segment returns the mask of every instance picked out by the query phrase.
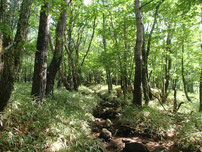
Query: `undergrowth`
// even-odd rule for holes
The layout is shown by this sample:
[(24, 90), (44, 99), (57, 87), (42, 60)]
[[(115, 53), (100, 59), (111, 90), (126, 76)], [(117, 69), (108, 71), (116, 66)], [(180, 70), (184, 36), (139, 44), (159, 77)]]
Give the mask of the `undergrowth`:
[[(166, 112), (157, 100), (150, 101), (149, 106), (143, 106), (143, 108), (138, 108), (132, 104), (132, 94), (127, 94), (127, 97), (125, 101), (123, 99), (123, 95), (115, 100), (121, 102), (122, 108), (122, 112), (119, 119), (121, 123), (126, 124), (136, 129), (140, 133), (145, 133), (154, 136), (162, 137), (163, 138), (167, 136), (173, 136), (173, 141), (183, 148), (186, 148), (192, 151), (196, 151), (200, 149), (202, 152), (201, 146), (202, 148), (202, 116), (200, 112), (198, 112), (199, 103), (198, 98), (198, 94), (190, 94), (192, 102), (188, 102), (183, 92), (178, 90), (177, 99), (179, 105), (180, 102), (184, 102), (177, 113), (173, 113), (173, 91), (169, 95), (168, 102), (164, 105)], [(107, 93), (107, 86), (98, 85), (93, 87), (94, 90), (104, 96), (108, 99), (112, 99), (116, 96), (116, 92), (113, 90), (111, 94)], [(117, 85), (113, 88), (120, 89)], [(154, 88), (154, 92), (158, 92)]]
[(99, 140), (95, 139), (92, 135), (89, 125), (89, 121), (92, 121), (94, 118), (92, 114), (93, 109), (100, 100), (97, 96), (92, 94), (90, 90), (82, 86), (80, 92), (69, 92), (64, 89), (55, 90), (54, 99), (48, 98), (42, 103), (34, 101), (30, 94), (31, 84), (25, 83), (21, 84), (17, 84), (10, 100), (9, 104), (2, 114), (0, 114), (0, 151), (10, 151), (14, 152), (27, 151), (38, 151), (36, 152), (45, 151), (50, 151), (89, 152), (98, 152), (102, 147)]
[[(140, 108), (133, 106), (127, 106), (123, 108), (121, 118), (120, 116), (120, 121), (124, 123), (129, 124), (133, 127), (136, 128), (137, 131), (141, 133), (145, 133), (145, 131), (149, 134), (153, 135), (154, 133), (160, 135), (165, 136), (165, 135), (172, 126), (171, 123), (172, 123), (172, 119), (165, 113), (164, 113), (159, 110), (154, 109), (149, 107)], [(169, 124), (171, 125), (168, 125)]]

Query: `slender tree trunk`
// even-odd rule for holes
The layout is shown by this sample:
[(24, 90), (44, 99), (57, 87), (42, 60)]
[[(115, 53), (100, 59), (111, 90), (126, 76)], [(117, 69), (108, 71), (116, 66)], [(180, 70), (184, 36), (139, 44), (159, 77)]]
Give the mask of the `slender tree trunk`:
[(58, 88), (59, 86), (59, 82), (60, 82), (62, 81), (63, 85), (65, 86), (66, 90), (71, 91), (72, 90), (68, 82), (66, 77), (63, 72), (62, 69), (59, 70), (60, 78), (59, 80), (61, 80), (59, 81), (58, 80)]
[(135, 70), (135, 75), (134, 88), (133, 99), (133, 103), (139, 106), (142, 106), (142, 90), (141, 86), (142, 78), (142, 53), (141, 53), (143, 38), (143, 32), (142, 23), (141, 8), (140, 2), (139, 0), (135, 0), (135, 10), (136, 20), (137, 34), (135, 50), (134, 49), (135, 57), (135, 65), (136, 63)]
[[(3, 32), (1, 28), (0, 29), (0, 79), (1, 81), (1, 77), (3, 70), (3, 66), (4, 68), (3, 63)], [(4, 16), (5, 11), (7, 3), (7, 0), (1, 0), (0, 3), (0, 24), (3, 24)]]
[(184, 74), (184, 43), (183, 41), (182, 48), (182, 53), (181, 66), (182, 80), (183, 82), (185, 95), (188, 101), (191, 102), (191, 100), (189, 96), (188, 97), (187, 86)]
[[(71, 54), (73, 52), (72, 45), (72, 38), (73, 24), (73, 15), (71, 15), (69, 19), (68, 30), (68, 38), (67, 36), (68, 40), (67, 42), (68, 46), (68, 50), (70, 51)], [(69, 56), (68, 57), (68, 77), (67, 79), (71, 89), (72, 87), (73, 89), (73, 76), (72, 69), (71, 60)], [(71, 14), (73, 14), (73, 10), (71, 8)]]
[(199, 112), (201, 112), (202, 110), (202, 70), (201, 68), (200, 78), (199, 91), (200, 91), (199, 96), (200, 103)]
[[(143, 31), (144, 36), (143, 39), (143, 43), (144, 45), (143, 50), (142, 54), (143, 52), (143, 76), (142, 74), (143, 78), (143, 88), (145, 99), (145, 103), (148, 104), (149, 102), (149, 98), (151, 101), (152, 97), (152, 93), (150, 85), (150, 81), (148, 71), (148, 60), (150, 52), (152, 37), (157, 21), (157, 18), (160, 5), (166, 0), (162, 0), (157, 6), (155, 11), (153, 24), (150, 32), (148, 38), (147, 46), (147, 50), (145, 50), (146, 47), (144, 43), (145, 43), (146, 39), (145, 41), (145, 36), (144, 32), (145, 34), (144, 28)], [(145, 92), (146, 90), (147, 92), (147, 93)]]
[(173, 112), (177, 112), (177, 81), (179, 80), (175, 79), (173, 81), (173, 87), (174, 95), (173, 108)]
[(65, 48), (69, 58), (71, 62), (71, 64), (72, 68), (71, 66), (72, 71), (73, 81), (73, 86), (75, 91), (78, 91), (78, 84), (77, 79), (78, 81), (77, 76), (75, 66), (74, 60), (72, 55), (70, 51), (66, 45), (65, 44)]
[(147, 56), (146, 58), (146, 53), (145, 40), (146, 42), (145, 38), (145, 34), (144, 27), (143, 25), (143, 37), (142, 52), (143, 61), (142, 70), (142, 82), (144, 97), (146, 106), (147, 105), (149, 104), (149, 90), (147, 78), (147, 73), (146, 75), (147, 71), (147, 64), (146, 66), (147, 62), (146, 60)]
[[(106, 74), (107, 78), (108, 92), (110, 93), (112, 90), (113, 89), (112, 86), (111, 73), (108, 65), (105, 65)], [(107, 48), (106, 35), (105, 30), (106, 32), (106, 21), (105, 14), (103, 14), (103, 27), (104, 31), (103, 38), (103, 43), (105, 54), (107, 52)]]
[[(52, 60), (48, 68), (47, 73), (47, 82), (46, 93), (47, 95), (53, 92), (54, 83), (55, 79), (57, 73), (60, 68), (60, 65), (62, 61), (63, 45), (64, 41), (65, 27), (66, 27), (67, 13), (66, 8), (63, 8), (63, 9), (60, 15), (59, 20), (57, 24), (56, 31), (56, 41), (55, 52), (54, 52)], [(68, 4), (69, 2), (69, 0), (65, 0), (65, 3)]]
[(170, 76), (171, 62), (172, 64), (171, 60), (170, 55), (167, 54), (170, 53), (171, 53), (170, 47), (171, 43), (170, 33), (169, 28), (170, 30), (170, 25), (168, 28), (167, 44), (167, 46), (165, 59), (164, 72), (163, 85), (161, 99), (162, 97), (162, 101), (163, 105), (166, 101), (169, 93), (168, 94), (168, 89), (170, 82)]
[[(28, 81), (31, 82), (33, 78), (32, 73), (33, 69), (32, 64), (31, 64), (29, 70)], [(32, 63), (33, 58), (32, 60), (31, 58), (31, 63)]]
[(28, 30), (29, 24), (29, 20), (31, 8), (33, 1), (34, 0), (23, 0), (21, 7), (20, 16), (18, 23), (17, 30), (15, 37), (13, 46), (8, 50), (5, 52), (4, 53), (4, 66), (2, 76), (0, 82), (0, 111), (4, 111), (3, 110), (7, 104), (7, 103), (10, 98), (11, 94), (13, 90), (15, 80), (16, 80), (21, 62), (22, 53), (24, 46), (24, 44), (26, 41)]
[[(200, 102), (199, 111), (200, 113), (202, 110), (202, 68), (200, 69), (201, 71), (200, 76), (199, 80), (200, 78), (199, 82), (200, 80), (199, 85), (199, 98)], [(202, 43), (201, 45), (201, 50), (202, 48)], [(199, 65), (200, 65), (200, 64), (199, 63)]]
[(25, 66), (24, 73), (24, 81), (26, 84), (27, 80), (27, 68)]
[[(59, 89), (61, 82), (60, 84), (61, 80), (63, 84), (68, 91), (71, 90), (72, 90), (69, 84), (69, 82), (68, 82), (66, 77), (61, 68), (59, 70), (60, 78), (62, 78), (58, 80), (58, 87)], [(51, 36), (50, 32), (48, 36), (49, 40), (50, 48), (51, 48), (53, 55), (55, 51), (55, 50), (51, 37)]]
[(88, 47), (88, 48), (85, 55), (84, 56), (81, 63), (81, 67), (82, 67), (85, 61), (86, 57), (87, 57), (89, 52), (91, 48), (92, 42), (95, 34), (96, 24), (96, 20), (97, 16), (94, 17), (93, 26), (93, 30), (90, 41)]
[(2, 39), (2, 34), (0, 30), (0, 78), (1, 80), (1, 76), (3, 69), (3, 52)]
[(35, 56), (34, 75), (33, 77), (32, 90), (31, 94), (37, 97), (42, 102), (45, 96), (46, 86), (47, 67), (47, 63), (48, 47), (48, 41), (49, 27), (48, 23), (49, 21), (48, 16), (49, 16), (47, 12), (49, 5), (48, 3), (44, 1), (44, 3), (41, 7), (40, 18), (39, 29), (38, 33), (37, 46), (37, 50)]
[(124, 16), (124, 37), (125, 41), (124, 39), (125, 43), (124, 55), (123, 60), (124, 58), (123, 67), (123, 88), (124, 100), (126, 100), (127, 91), (128, 85), (128, 80), (127, 73), (128, 75), (127, 68), (127, 62), (129, 47), (128, 43), (127, 30), (126, 18)]
[[(118, 54), (119, 62), (118, 60), (120, 67), (120, 82), (121, 88), (123, 91), (124, 96), (124, 100), (126, 99), (127, 89), (127, 69), (123, 66), (126, 66), (127, 53), (128, 49), (127, 39), (126, 30), (126, 24), (124, 20), (124, 31), (125, 43), (124, 56), (122, 60), (121, 54), (119, 51)], [(118, 50), (120, 49), (118, 45), (118, 37), (114, 27), (112, 14), (111, 16), (111, 25), (114, 31), (114, 36), (116, 49)]]

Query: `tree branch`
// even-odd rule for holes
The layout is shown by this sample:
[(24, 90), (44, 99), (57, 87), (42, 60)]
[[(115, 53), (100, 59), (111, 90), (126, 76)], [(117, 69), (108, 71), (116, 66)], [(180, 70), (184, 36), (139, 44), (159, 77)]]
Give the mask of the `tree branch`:
[(90, 42), (86, 53), (83, 58), (81, 65), (82, 67), (84, 63), (87, 56), (89, 52), (91, 47), (92, 41), (94, 37), (96, 25), (96, 20), (97, 16), (95, 16), (93, 24), (93, 33), (92, 33)]
[(152, 2), (156, 0), (150, 0), (150, 1), (142, 5), (140, 8), (141, 9)]

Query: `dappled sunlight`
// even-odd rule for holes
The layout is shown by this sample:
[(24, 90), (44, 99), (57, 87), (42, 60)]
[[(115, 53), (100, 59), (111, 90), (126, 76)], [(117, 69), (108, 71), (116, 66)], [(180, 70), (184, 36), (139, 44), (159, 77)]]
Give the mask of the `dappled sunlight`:
[[(0, 124), (0, 130), (2, 129), (5, 131), (0, 133), (1, 139), (0, 146), (4, 145), (5, 151), (8, 147), (10, 150), (14, 150), (16, 145), (20, 145), (21, 149), (27, 150), (26, 149), (32, 150), (36, 149), (41, 150), (45, 150), (54, 152), (57, 151), (64, 151), (73, 147), (77, 149), (78, 148), (74, 146), (79, 144), (81, 148), (84, 144), (93, 144), (91, 134), (91, 132), (88, 121), (93, 120), (93, 117), (91, 113), (92, 109), (96, 104), (99, 100), (94, 96), (90, 94), (83, 97), (79, 92), (68, 93), (64, 90), (60, 91), (56, 91), (55, 96), (59, 99), (53, 100), (48, 97), (44, 103), (40, 103), (33, 101), (29, 91), (30, 87), (24, 87), (28, 89), (23, 92), (17, 91), (22, 88), (17, 86), (16, 91), (13, 95), (13, 100), (5, 111), (5, 113), (1, 114)], [(26, 100), (23, 99), (25, 96)], [(82, 89), (85, 91), (85, 88)], [(29, 146), (27, 147), (28, 142)], [(94, 141), (95, 143), (98, 141)], [(16, 92), (18, 95), (17, 97)]]

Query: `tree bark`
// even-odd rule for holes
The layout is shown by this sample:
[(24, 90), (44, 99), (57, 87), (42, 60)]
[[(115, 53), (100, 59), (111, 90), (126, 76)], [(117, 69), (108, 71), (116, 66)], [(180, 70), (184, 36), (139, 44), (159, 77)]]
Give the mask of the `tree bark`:
[(189, 96), (188, 97), (187, 86), (184, 74), (184, 43), (183, 41), (182, 48), (182, 53), (181, 66), (182, 80), (183, 82), (185, 95), (188, 101), (191, 102), (191, 100)]
[(38, 35), (37, 44), (37, 50), (35, 54), (35, 58), (34, 73), (32, 86), (32, 90), (31, 94), (38, 98), (42, 102), (45, 96), (46, 87), (47, 69), (47, 63), (48, 47), (48, 43), (49, 25), (49, 16), (47, 11), (49, 7), (49, 4), (44, 0), (44, 4), (41, 6), (40, 19)]
[(135, 49), (134, 51), (135, 55), (135, 65), (136, 63), (135, 70), (135, 77), (134, 86), (133, 99), (133, 103), (139, 106), (142, 106), (142, 90), (141, 86), (142, 78), (142, 55), (141, 51), (143, 39), (143, 28), (141, 12), (140, 7), (141, 7), (140, 2), (139, 0), (135, 0), (135, 11), (136, 19), (137, 35)]
[(173, 80), (173, 87), (174, 95), (173, 108), (173, 112), (177, 112), (177, 80), (178, 82), (177, 78)]
[[(148, 104), (149, 102), (149, 98), (151, 101), (152, 97), (152, 94), (150, 85), (150, 81), (148, 71), (148, 59), (150, 52), (152, 36), (153, 33), (157, 22), (157, 18), (160, 5), (166, 0), (162, 0), (156, 7), (155, 13), (154, 15), (154, 19), (151, 30), (148, 36), (147, 48), (146, 50), (146, 45), (144, 43), (146, 43), (145, 32), (143, 28), (143, 41), (144, 46), (142, 50), (143, 60), (143, 73), (142, 77), (143, 75), (142, 81), (143, 79), (143, 88), (145, 99), (145, 103)], [(146, 91), (148, 92), (145, 92)]]
[(200, 88), (199, 92), (200, 90), (199, 97), (200, 103), (199, 112), (201, 112), (202, 110), (202, 70), (201, 68), (200, 79), (199, 90)]
[(15, 80), (16, 80), (19, 70), (21, 62), (22, 52), (22, 51), (24, 48), (24, 44), (26, 41), (28, 30), (29, 24), (29, 20), (31, 9), (31, 5), (32, 7), (33, 0), (23, 0), (21, 7), (20, 14), (20, 16), (17, 27), (17, 31), (15, 37), (13, 46), (8, 50), (5, 52), (4, 53), (4, 66), (2, 76), (0, 82), (0, 111), (4, 111), (3, 110), (7, 104), (13, 90)]
[[(69, 84), (69, 82), (68, 82), (66, 77), (65, 76), (65, 75), (60, 67), (59, 71), (60, 77), (61, 79), (59, 79), (58, 84), (58, 88), (59, 88), (61, 83), (60, 83), (62, 79), (62, 81), (62, 82), (65, 87), (68, 91), (72, 90), (72, 89)], [(55, 50), (51, 37), (51, 36), (50, 32), (48, 36), (49, 40), (50, 48), (51, 48), (53, 55), (55, 51)]]
[[(120, 82), (121, 88), (123, 91), (124, 96), (124, 100), (126, 99), (127, 89), (127, 80), (128, 82), (127, 75), (127, 70), (125, 66), (126, 66), (127, 55), (128, 47), (128, 45), (126, 31), (127, 26), (126, 28), (125, 18), (124, 20), (124, 35), (125, 47), (124, 52), (123, 59), (122, 59), (120, 51), (118, 51), (118, 57), (119, 60), (118, 60), (120, 68)], [(114, 31), (113, 33), (115, 42), (115, 46), (117, 50), (119, 50), (120, 49), (118, 43), (118, 37), (116, 31), (114, 27), (113, 20), (113, 18), (110, 11), (111, 19), (111, 26)]]
[(90, 41), (88, 47), (88, 48), (85, 55), (84, 56), (81, 63), (81, 67), (82, 67), (85, 61), (86, 57), (87, 57), (89, 52), (91, 48), (92, 42), (95, 34), (96, 24), (96, 20), (97, 16), (94, 17), (93, 26), (93, 30)]
[(123, 66), (123, 88), (124, 100), (126, 100), (127, 91), (128, 85), (128, 75), (127, 66), (127, 62), (129, 47), (128, 43), (127, 30), (126, 18), (124, 16), (124, 39), (125, 47), (124, 52), (123, 63), (124, 61)]
[[(56, 75), (60, 67), (60, 65), (62, 61), (63, 46), (64, 40), (65, 29), (67, 17), (67, 13), (66, 8), (63, 8), (63, 9), (60, 15), (59, 20), (57, 24), (56, 31), (56, 41), (55, 52), (54, 52), (52, 60), (48, 68), (47, 73), (47, 82), (46, 91), (46, 95), (51, 94), (49, 93), (53, 92), (54, 83)], [(65, 0), (65, 3), (68, 4), (69, 4), (70, 1), (69, 0)]]
[[(113, 87), (112, 86), (111, 73), (108, 65), (105, 65), (105, 69), (107, 78), (108, 92), (110, 93), (112, 91)], [(104, 32), (103, 37), (103, 43), (105, 54), (107, 52), (107, 48), (106, 35), (105, 30), (106, 32), (106, 20), (104, 12), (103, 15), (103, 28)]]
[[(0, 79), (1, 81), (1, 77), (3, 70), (3, 66), (4, 68), (3, 63), (3, 32), (1, 26), (0, 28)], [(4, 15), (7, 3), (7, 0), (1, 0), (0, 3), (0, 22), (2, 26), (3, 24)]]
[(65, 44), (65, 49), (68, 55), (70, 62), (71, 60), (71, 64), (72, 68), (71, 66), (72, 71), (73, 81), (73, 86), (75, 91), (78, 91), (78, 84), (77, 79), (78, 81), (75, 67), (75, 64), (71, 53), (66, 45)]
[[(0, 78), (1, 80), (1, 76), (3, 69), (3, 52), (2, 39), (2, 34), (0, 29)], [(0, 20), (0, 22), (1, 22), (1, 21)]]
[(148, 67), (147, 63), (146, 50), (145, 42), (146, 44), (144, 27), (143, 25), (143, 37), (142, 52), (143, 61), (142, 70), (142, 82), (144, 97), (146, 106), (147, 105), (149, 104), (149, 93), (148, 95), (149, 91), (149, 88), (147, 78), (147, 65)]
[(170, 55), (167, 54), (170, 53), (171, 53), (170, 44), (171, 46), (171, 37), (169, 29), (170, 31), (170, 26), (169, 24), (168, 31), (167, 40), (166, 44), (167, 42), (166, 54), (165, 58), (164, 73), (163, 84), (161, 97), (162, 99), (162, 101), (163, 105), (166, 101), (169, 93), (168, 94), (168, 89), (170, 82), (170, 71), (172, 62), (171, 59)]

